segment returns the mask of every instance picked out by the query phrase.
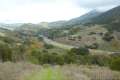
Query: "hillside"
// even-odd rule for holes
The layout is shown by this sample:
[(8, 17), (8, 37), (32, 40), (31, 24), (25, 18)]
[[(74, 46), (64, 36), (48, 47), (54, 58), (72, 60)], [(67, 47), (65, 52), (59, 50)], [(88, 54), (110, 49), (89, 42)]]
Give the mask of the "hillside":
[(66, 25), (76, 25), (77, 24), (78, 25), (86, 23), (90, 21), (90, 19), (100, 15), (101, 14), (103, 13), (97, 10), (93, 10), (77, 18), (72, 19), (67, 22)]
[(48, 24), (49, 27), (54, 28), (58, 28), (64, 26), (66, 23), (66, 21), (55, 21), (57, 22), (52, 22)]
[(89, 22), (91, 18), (95, 17), (101, 14), (102, 12), (95, 10), (93, 10), (79, 17), (71, 19), (67, 21), (58, 21), (49, 23), (48, 26), (52, 28), (58, 28), (71, 26), (83, 24)]
[(120, 26), (119, 28), (120, 24), (120, 6), (119, 6), (117, 7), (116, 7), (106, 12), (105, 12), (98, 16), (91, 19), (91, 20), (88, 24), (87, 22), (88, 26), (90, 24), (96, 24), (105, 25), (105, 27), (111, 30), (115, 30), (120, 31)]
[(104, 27), (108, 29), (113, 31), (114, 30), (120, 31), (120, 26), (119, 28), (120, 24), (120, 6), (118, 6), (116, 7), (111, 9), (105, 12), (101, 12), (97, 10), (93, 10), (77, 18), (74, 18), (70, 20), (66, 21), (60, 21), (49, 23), (49, 25), (48, 26), (52, 28), (56, 28), (60, 27), (58, 28), (63, 27), (61, 28), (68, 27), (83, 26), (83, 25), (86, 26), (86, 25), (89, 26), (97, 24), (98, 25), (104, 25)]
[(14, 30), (14, 29), (19, 27), (24, 23), (14, 23), (12, 24), (0, 23), (0, 28), (6, 28), (4, 29)]

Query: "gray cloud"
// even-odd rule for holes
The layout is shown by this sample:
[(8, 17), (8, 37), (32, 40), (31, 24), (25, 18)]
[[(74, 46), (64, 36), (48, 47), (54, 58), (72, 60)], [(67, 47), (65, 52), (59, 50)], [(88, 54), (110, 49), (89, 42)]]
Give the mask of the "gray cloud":
[(109, 6), (112, 7), (110, 6), (120, 5), (120, 0), (74, 0), (75, 4), (76, 4), (81, 7), (88, 8), (96, 8)]

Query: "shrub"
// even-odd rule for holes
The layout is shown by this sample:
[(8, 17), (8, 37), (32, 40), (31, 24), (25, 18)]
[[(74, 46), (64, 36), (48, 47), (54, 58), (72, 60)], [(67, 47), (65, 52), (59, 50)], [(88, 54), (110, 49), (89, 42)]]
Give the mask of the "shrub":
[(64, 64), (64, 59), (63, 55), (61, 55), (57, 53), (50, 53), (46, 51), (41, 51), (37, 49), (34, 49), (31, 53), (31, 55), (29, 55), (30, 59), (31, 62), (39, 64), (57, 64), (61, 65)]
[(44, 46), (46, 49), (50, 49), (54, 48), (54, 46), (49, 44), (44, 44)]
[(8, 61), (12, 61), (12, 50), (9, 46), (9, 45), (4, 43), (0, 43), (0, 57), (3, 62)]
[(115, 57), (117, 58), (113, 58), (110, 65), (110, 68), (114, 70), (119, 70), (120, 72), (120, 57)]
[(108, 41), (112, 41), (110, 40), (114, 39), (114, 35), (113, 37), (112, 34), (108, 32), (109, 33), (107, 33), (103, 36), (103, 40)]
[(111, 57), (103, 55), (93, 55), (92, 58), (92, 62), (91, 60), (92, 64), (93, 64), (101, 66), (108, 66), (110, 63)]
[(65, 63), (70, 64), (71, 63), (75, 63), (77, 59), (76, 55), (73, 53), (69, 52), (64, 55), (64, 59)]
[(77, 55), (88, 55), (89, 54), (89, 50), (86, 48), (81, 47), (77, 48), (72, 48), (70, 52), (73, 53), (75, 53)]

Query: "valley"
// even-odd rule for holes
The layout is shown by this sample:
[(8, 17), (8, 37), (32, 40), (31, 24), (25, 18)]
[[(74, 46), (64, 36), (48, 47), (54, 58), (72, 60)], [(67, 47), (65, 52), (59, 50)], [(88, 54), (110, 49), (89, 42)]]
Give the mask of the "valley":
[(0, 80), (120, 80), (120, 25), (120, 6), (118, 6), (106, 11), (102, 12), (95, 10), (93, 10), (79, 17), (68, 20), (64, 20), (52, 22), (41, 22), (36, 24), (32, 23), (20, 23), (10, 24), (0, 23)]

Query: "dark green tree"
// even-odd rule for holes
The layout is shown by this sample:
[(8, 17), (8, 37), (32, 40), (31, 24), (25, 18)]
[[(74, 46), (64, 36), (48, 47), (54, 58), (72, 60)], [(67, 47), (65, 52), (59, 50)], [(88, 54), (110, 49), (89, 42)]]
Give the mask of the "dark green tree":
[(120, 57), (116, 57), (112, 59), (110, 66), (111, 69), (115, 70), (119, 70), (120, 72)]
[(8, 61), (12, 61), (12, 50), (9, 46), (9, 45), (4, 43), (0, 43), (0, 55), (1, 59), (3, 62)]
[(89, 54), (89, 50), (86, 48), (81, 47), (77, 48), (73, 48), (69, 51), (72, 53), (75, 53), (77, 55), (88, 55)]

